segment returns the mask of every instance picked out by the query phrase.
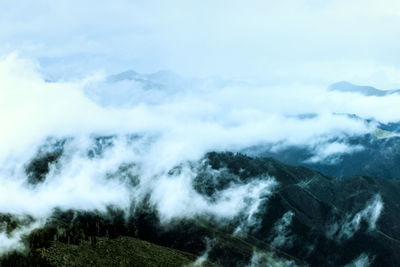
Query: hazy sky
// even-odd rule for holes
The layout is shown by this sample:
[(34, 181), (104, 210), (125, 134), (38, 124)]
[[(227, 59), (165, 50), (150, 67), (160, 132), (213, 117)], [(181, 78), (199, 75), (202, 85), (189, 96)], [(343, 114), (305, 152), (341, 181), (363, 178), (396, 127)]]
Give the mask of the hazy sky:
[(324, 85), (340, 80), (349, 80), (356, 83), (373, 85), (386, 89), (400, 87), (399, 53), (400, 41), (400, 2), (393, 0), (372, 1), (368, 0), (328, 0), (324, 1), (304, 0), (263, 1), (259, 0), (241, 1), (185, 1), (181, 0), (161, 1), (126, 1), (122, 0), (110, 1), (0, 1), (0, 54), (17, 51), (23, 56), (35, 59), (42, 65), (43, 71), (58, 77), (68, 77), (98, 70), (104, 70), (111, 73), (131, 69), (146, 72), (169, 69), (185, 75), (199, 76), (216, 75), (262, 79), (272, 83), (293, 82), (310, 82)]

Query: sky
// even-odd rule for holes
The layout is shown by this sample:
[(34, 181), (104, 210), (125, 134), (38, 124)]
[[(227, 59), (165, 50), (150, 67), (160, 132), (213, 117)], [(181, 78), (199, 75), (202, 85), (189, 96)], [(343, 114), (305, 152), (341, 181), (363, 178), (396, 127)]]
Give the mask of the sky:
[(42, 71), (53, 77), (67, 79), (92, 72), (101, 71), (117, 73), (131, 68), (142, 72), (154, 72), (165, 68), (184, 75), (199, 77), (216, 75), (231, 78), (257, 79), (272, 83), (303, 82), (325, 85), (343, 80), (376, 86), (385, 89), (400, 88), (399, 54), (397, 50), (400, 44), (400, 2), (393, 0), (371, 1), (352, 0), (326, 1), (304, 0), (263, 1), (259, 0), (241, 1), (185, 1), (181, 0), (163, 1), (91, 1), (1, 1), (0, 32), (0, 55), (16, 51), (24, 57), (32, 59), (42, 66)]

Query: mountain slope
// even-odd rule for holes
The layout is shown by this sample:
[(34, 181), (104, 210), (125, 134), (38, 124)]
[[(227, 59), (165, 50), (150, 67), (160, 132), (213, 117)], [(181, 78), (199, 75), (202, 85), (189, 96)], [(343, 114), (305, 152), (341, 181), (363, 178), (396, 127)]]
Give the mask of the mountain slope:
[[(253, 158), (240, 154), (212, 152), (206, 155), (202, 160), (189, 164), (196, 175), (192, 182), (193, 189), (211, 202), (216, 201), (224, 190), (273, 178), (278, 183), (271, 194), (260, 197), (257, 206), (250, 206), (240, 214), (230, 219), (222, 219), (207, 213), (199, 214), (190, 218), (176, 218), (168, 222), (163, 222), (157, 209), (148, 199), (141, 203), (135, 203), (135, 208), (129, 212), (110, 207), (107, 213), (56, 210), (43, 227), (32, 232), (25, 240), (30, 248), (30, 253), (26, 255), (15, 253), (2, 258), (3, 265), (12, 262), (16, 263), (49, 261), (58, 264), (71, 257), (81, 263), (106, 255), (98, 264), (112, 265), (116, 257), (121, 262), (127, 261), (133, 254), (139, 259), (151, 263), (149, 257), (157, 263), (163, 264), (171, 260), (178, 262), (188, 260), (195, 261), (197, 257), (207, 259), (215, 264), (223, 266), (242, 266), (253, 263), (255, 267), (263, 264), (289, 266), (300, 265), (323, 266), (341, 266), (359, 260), (369, 263), (373, 266), (394, 266), (400, 264), (400, 193), (400, 180), (371, 178), (366, 176), (355, 176), (341, 179), (329, 177), (306, 168), (287, 165), (271, 158)], [(10, 219), (10, 215), (2, 217), (2, 224), (6, 225), (10, 234), (18, 227), (19, 221)], [(136, 239), (148, 241), (159, 246), (147, 245)], [(178, 166), (168, 174), (172, 176), (182, 167)], [(41, 157), (41, 160), (56, 160), (52, 157)], [(145, 250), (145, 246), (150, 246), (152, 250)], [(39, 177), (47, 177), (39, 173)], [(121, 249), (131, 246), (128, 250)]]

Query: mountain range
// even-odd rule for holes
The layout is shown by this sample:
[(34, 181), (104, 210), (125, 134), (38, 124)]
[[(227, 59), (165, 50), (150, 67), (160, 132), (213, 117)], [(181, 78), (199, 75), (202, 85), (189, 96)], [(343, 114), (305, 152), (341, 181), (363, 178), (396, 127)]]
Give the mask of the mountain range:
[(400, 94), (400, 89), (394, 90), (381, 90), (371, 86), (362, 86), (353, 84), (349, 82), (343, 81), (332, 84), (328, 89), (331, 91), (335, 91), (353, 93), (358, 93), (367, 96), (376, 96), (380, 97), (389, 95), (394, 94)]
[[(197, 192), (212, 201), (216, 200), (221, 193), (231, 187), (260, 182), (273, 177), (276, 183), (272, 193), (261, 198), (257, 209), (250, 216), (242, 213), (230, 220), (221, 220), (206, 214), (184, 219), (177, 219), (163, 224), (156, 208), (145, 200), (129, 213), (110, 206), (108, 212), (87, 212), (76, 210), (64, 211), (56, 210), (46, 224), (25, 237), (25, 242), (30, 249), (28, 254), (14, 252), (2, 257), (2, 266), (30, 266), (34, 263), (43, 266), (80, 266), (84, 265), (111, 266), (178, 266), (193, 264), (205, 266), (288, 266), (358, 266), (363, 263), (373, 266), (393, 266), (400, 263), (400, 204), (400, 180), (373, 178), (363, 175), (341, 178), (333, 178), (304, 167), (290, 166), (271, 158), (262, 157), (252, 158), (243, 154), (226, 152), (222, 153), (211, 152), (192, 167), (197, 174), (192, 185)], [(35, 184), (43, 183), (43, 173), (49, 170), (45, 167), (57, 161), (58, 154), (37, 157), (26, 169)], [(1, 214), (1, 222), (10, 234), (25, 221), (10, 214)], [(178, 166), (170, 175), (179, 170)]]

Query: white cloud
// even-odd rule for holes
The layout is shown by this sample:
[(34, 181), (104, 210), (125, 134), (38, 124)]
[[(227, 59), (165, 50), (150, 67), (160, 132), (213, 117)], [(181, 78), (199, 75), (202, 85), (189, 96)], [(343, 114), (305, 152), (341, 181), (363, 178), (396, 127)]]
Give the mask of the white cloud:
[(376, 229), (376, 224), (380, 216), (384, 206), (381, 196), (377, 194), (367, 203), (365, 208), (353, 215), (347, 215), (343, 222), (337, 222), (330, 227), (327, 234), (328, 237), (337, 239), (338, 241), (345, 240), (352, 238), (355, 233), (360, 230), (362, 222), (366, 222), (368, 226), (368, 231), (372, 231)]
[(28, 224), (29, 225), (24, 225), (15, 229), (9, 233), (4, 232), (0, 230), (0, 256), (3, 256), (3, 254), (12, 249), (15, 250), (20, 250), (20, 251), (24, 250), (24, 248), (23, 237), (28, 234), (33, 230), (39, 227), (43, 226), (43, 221), (39, 221)]
[(190, 174), (184, 171), (180, 175), (173, 177), (163, 176), (154, 183), (154, 188), (152, 188), (152, 196), (151, 200), (156, 204), (163, 220), (167, 220), (183, 216), (191, 216), (205, 213), (214, 215), (217, 217), (233, 217), (240, 212), (244, 214), (246, 219), (243, 226), (250, 226), (255, 223), (253, 216), (257, 211), (261, 201), (271, 194), (276, 185), (276, 181), (272, 178), (268, 177), (247, 184), (239, 185), (233, 185), (227, 189), (219, 192), (215, 202), (211, 202), (195, 191), (191, 184), (195, 174)]
[(248, 267), (270, 266), (283, 266), (292, 267), (301, 266), (303, 265), (299, 265), (293, 260), (291, 260), (279, 257), (273, 253), (269, 252), (265, 253), (254, 250), (250, 262), (247, 266)]
[(367, 267), (371, 265), (374, 261), (374, 257), (369, 258), (371, 257), (365, 253), (361, 253), (360, 256), (355, 259), (350, 263), (347, 264), (343, 267)]
[(292, 247), (294, 239), (294, 237), (291, 232), (290, 227), (294, 214), (292, 211), (287, 211), (282, 217), (282, 218), (277, 221), (274, 226), (272, 230), (272, 234), (271, 243), (272, 246), (278, 248), (288, 248)]
[(355, 145), (351, 146), (345, 143), (337, 142), (333, 142), (331, 143), (323, 143), (316, 146), (315, 151), (315, 156), (311, 157), (312, 158), (307, 159), (307, 162), (316, 163), (314, 162), (319, 162), (323, 161), (329, 164), (333, 164), (337, 163), (338, 157), (339, 157), (344, 154), (348, 154), (353, 153), (357, 151), (363, 150), (363, 146), (359, 145)]

